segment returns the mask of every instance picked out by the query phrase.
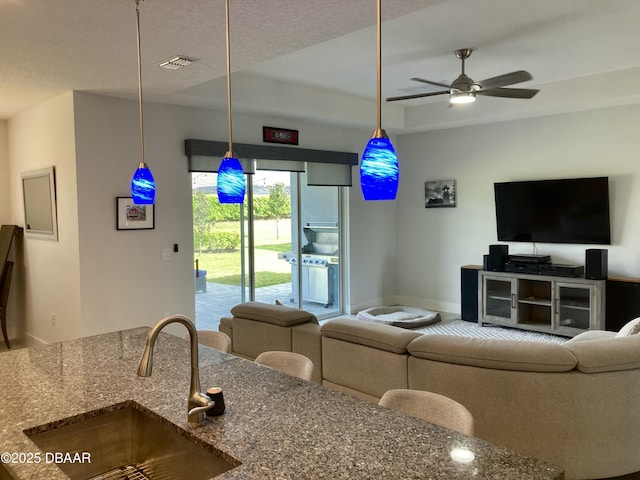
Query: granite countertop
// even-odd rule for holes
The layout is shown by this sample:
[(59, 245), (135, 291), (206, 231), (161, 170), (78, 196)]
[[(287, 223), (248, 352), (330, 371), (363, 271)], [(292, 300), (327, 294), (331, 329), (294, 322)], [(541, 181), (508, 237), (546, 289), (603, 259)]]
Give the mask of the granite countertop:
[[(222, 479), (444, 479), (564, 479), (562, 469), (474, 438), (465, 436), (281, 373), (240, 358), (201, 346), (199, 363), (202, 391), (215, 385), (223, 388), (226, 410), (222, 416), (208, 418), (199, 426), (188, 426), (186, 406), (190, 374), (188, 341), (162, 332), (155, 347), (153, 375), (147, 378), (136, 376), (136, 369), (150, 328), (142, 327), (134, 329), (8, 352), (0, 354), (0, 452), (40, 452), (23, 431), (65, 418), (132, 400), (239, 461), (241, 465), (216, 477)], [(18, 479), (67, 479), (55, 464), (12, 464), (3, 465)], [(453, 461), (450, 451), (460, 447), (473, 452), (475, 459), (468, 463)]]

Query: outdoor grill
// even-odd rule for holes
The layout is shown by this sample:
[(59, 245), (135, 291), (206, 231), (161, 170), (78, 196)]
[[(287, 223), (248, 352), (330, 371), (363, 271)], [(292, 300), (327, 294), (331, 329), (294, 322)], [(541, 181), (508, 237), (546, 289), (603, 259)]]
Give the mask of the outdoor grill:
[[(307, 242), (302, 249), (301, 261), (302, 287), (302, 300), (322, 304), (327, 307), (334, 303), (334, 289), (337, 285), (337, 278), (339, 262), (339, 246), (338, 229), (335, 223), (318, 222), (308, 224), (303, 229)], [(297, 254), (293, 252), (278, 253), (279, 258), (286, 261), (295, 267), (298, 263)]]

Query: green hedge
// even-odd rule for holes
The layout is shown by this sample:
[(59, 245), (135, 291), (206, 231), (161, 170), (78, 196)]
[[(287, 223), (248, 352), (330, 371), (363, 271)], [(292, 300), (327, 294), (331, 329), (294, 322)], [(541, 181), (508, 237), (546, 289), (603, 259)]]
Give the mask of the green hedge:
[[(247, 204), (238, 205), (234, 204), (220, 204), (216, 194), (206, 194), (199, 190), (194, 190), (192, 198), (193, 205), (194, 225), (205, 225), (217, 222), (228, 221), (236, 221), (240, 220), (241, 207), (245, 210), (245, 219), (247, 215)], [(289, 197), (285, 190), (284, 184), (278, 183), (270, 187), (268, 196), (255, 196), (253, 200), (253, 209), (254, 217), (258, 219), (269, 219), (286, 218), (290, 217), (291, 206)]]
[(210, 232), (203, 233), (194, 237), (195, 243), (194, 248), (196, 252), (227, 252), (239, 250), (241, 243), (240, 233), (222, 232), (208, 231)]
[(234, 251), (239, 249), (241, 244), (241, 239), (239, 233), (227, 232), (213, 232), (211, 236), (210, 247), (210, 251), (220, 252), (225, 251)]

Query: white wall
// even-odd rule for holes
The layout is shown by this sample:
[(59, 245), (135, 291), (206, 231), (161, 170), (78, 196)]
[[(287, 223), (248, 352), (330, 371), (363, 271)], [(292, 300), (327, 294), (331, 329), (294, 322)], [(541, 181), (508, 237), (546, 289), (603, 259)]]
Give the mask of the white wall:
[[(193, 268), (191, 214), (191, 180), (183, 150), (183, 142), (190, 134), (204, 135), (208, 126), (220, 122), (211, 121), (187, 109), (150, 104), (145, 106), (145, 159), (156, 178), (155, 230), (116, 230), (116, 196), (128, 197), (131, 176), (140, 160), (140, 152), (137, 104), (129, 101), (75, 92), (75, 102), (80, 229), (80, 261), (83, 334), (88, 335), (145, 325), (152, 325), (167, 313), (180, 313), (194, 319)], [(180, 247), (171, 260), (162, 260), (161, 249), (172, 249), (176, 242)]]
[[(398, 302), (459, 312), (460, 292), (460, 267), (466, 264), (481, 264), (490, 244), (497, 243), (493, 191), (493, 183), (499, 181), (602, 176), (609, 176), (612, 223), (612, 245), (604, 248), (609, 249), (609, 276), (640, 277), (640, 215), (636, 206), (640, 204), (637, 128), (640, 118), (640, 106), (634, 105), (545, 117), (400, 136), (397, 143), (401, 166), (401, 185), (397, 205), (397, 264), (396, 269)], [(457, 183), (457, 208), (424, 208), (424, 181), (454, 179)], [(538, 244), (538, 253), (551, 255), (554, 263), (584, 265), (584, 250), (595, 246), (577, 245)], [(533, 253), (533, 246), (529, 243), (509, 243), (509, 253)]]
[[(0, 119), (0, 225), (12, 224), (10, 181), (8, 138), (8, 122)], [(14, 307), (19, 300), (16, 294), (16, 288), (11, 288), (9, 294), (8, 304), (12, 307), (8, 307), (6, 312), (7, 318), (7, 329), (10, 342), (18, 338), (21, 324), (21, 320)], [(10, 253), (9, 260), (15, 263), (16, 253), (20, 247), (19, 242), (16, 240)], [(12, 283), (16, 283), (19, 277), (17, 274)]]
[[(78, 226), (75, 157), (75, 144), (73, 126), (73, 97), (70, 92), (49, 100), (11, 119), (8, 124), (9, 162), (11, 201), (11, 223), (24, 226), (24, 219), (20, 173), (54, 165), (56, 176), (58, 231), (59, 241), (24, 238), (22, 257), (24, 264), (18, 267), (18, 281), (12, 283), (12, 289), (21, 293), (20, 301), (15, 305), (28, 336), (27, 343), (42, 341), (49, 342), (82, 336), (80, 317), (78, 246)], [(54, 313), (56, 318), (56, 326), (52, 324), (51, 317)]]
[(10, 224), (11, 214), (11, 205), (9, 164), (8, 131), (8, 122), (0, 119), (0, 225), (5, 224)]
[[(26, 239), (24, 249), (25, 267), (24, 314), (29, 335), (46, 342), (155, 323), (166, 312), (194, 315), (192, 269), (191, 182), (183, 149), (183, 139), (226, 140), (226, 113), (157, 104), (145, 104), (146, 158), (157, 180), (156, 229), (149, 231), (117, 231), (115, 227), (115, 196), (128, 196), (129, 179), (139, 160), (139, 145), (136, 102), (82, 93), (66, 93), (8, 121), (9, 167), (3, 166), (0, 152), (0, 183), (3, 170), (10, 172), (11, 223), (23, 223), (19, 172), (56, 165), (58, 188), (59, 242)], [(481, 263), (490, 243), (496, 243), (493, 186), (496, 181), (606, 175), (610, 177), (614, 244), (609, 249), (610, 275), (636, 277), (640, 271), (640, 229), (635, 206), (640, 200), (640, 189), (634, 188), (640, 166), (635, 157), (635, 126), (640, 115), (637, 105), (401, 136), (394, 140), (401, 162), (401, 182), (397, 202), (363, 202), (359, 187), (358, 170), (354, 167), (354, 186), (348, 190), (348, 246), (351, 263), (342, 267), (351, 276), (346, 309), (351, 312), (374, 305), (394, 302), (459, 312), (460, 265)], [(234, 142), (261, 144), (263, 124), (300, 130), (300, 147), (361, 152), (371, 132), (275, 118), (234, 114)], [(452, 209), (424, 209), (424, 181), (454, 178), (457, 182), (458, 206)], [(540, 253), (551, 254), (555, 263), (583, 264), (585, 246), (538, 244)], [(171, 261), (161, 261), (161, 250), (176, 243), (181, 247)], [(511, 252), (531, 252), (531, 244), (510, 244)], [(51, 326), (50, 313), (56, 313), (57, 326)]]
[[(75, 92), (74, 97), (78, 187), (79, 244), (81, 316), (84, 336), (141, 325), (152, 325), (167, 312), (194, 316), (192, 231), (191, 208), (191, 180), (184, 151), (184, 140), (188, 138), (225, 141), (227, 133), (226, 113), (182, 107), (145, 103), (145, 158), (155, 176), (157, 187), (155, 229), (146, 231), (117, 231), (115, 227), (115, 196), (127, 196), (130, 177), (139, 162), (139, 143), (137, 104), (131, 101)], [(363, 204), (357, 182), (357, 168), (353, 168), (356, 186), (350, 190), (352, 241), (359, 246), (351, 251), (353, 258), (349, 268), (367, 281), (355, 281), (347, 299), (360, 303), (371, 298), (377, 303), (394, 294), (393, 255), (396, 234), (386, 226), (393, 223), (394, 204), (389, 202)], [(370, 132), (267, 117), (234, 114), (234, 142), (262, 144), (262, 125), (299, 129), (300, 147), (358, 152), (366, 145)], [(175, 242), (181, 247), (171, 261), (161, 261), (161, 249), (172, 247)], [(385, 257), (385, 263), (369, 261), (369, 251), (374, 258)], [(370, 223), (376, 232), (373, 239), (367, 234)]]

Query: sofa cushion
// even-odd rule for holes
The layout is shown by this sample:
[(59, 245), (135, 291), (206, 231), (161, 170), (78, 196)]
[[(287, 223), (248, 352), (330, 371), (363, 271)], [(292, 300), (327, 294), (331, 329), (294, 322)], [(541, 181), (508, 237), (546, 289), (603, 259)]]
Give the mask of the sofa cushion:
[(221, 317), (218, 329), (219, 331), (224, 333), (229, 336), (232, 340), (232, 344), (233, 342), (233, 319), (229, 317)]
[(319, 325), (311, 323), (306, 323), (291, 329), (291, 351), (301, 354), (311, 359), (314, 364), (313, 381), (317, 383), (322, 383), (322, 356), (321, 337)]
[(332, 319), (321, 327), (321, 334), (327, 337), (376, 348), (382, 350), (401, 354), (407, 352), (407, 346), (415, 339), (421, 336), (420, 333), (409, 331), (395, 327), (348, 318)]
[(397, 353), (383, 350), (378, 348), (329, 337), (322, 335), (322, 350), (323, 384), (331, 387), (342, 386), (342, 390), (352, 393), (358, 392), (367, 397), (375, 397), (379, 399), (387, 390), (399, 388), (408, 388), (408, 372), (407, 367), (409, 355), (405, 353)]
[(233, 351), (247, 358), (253, 359), (258, 355), (264, 351), (272, 350), (285, 351), (292, 351), (292, 328), (259, 321), (251, 320), (239, 317), (234, 318), (232, 343)]
[(640, 368), (640, 335), (633, 335), (624, 337), (615, 337), (610, 339), (596, 340), (584, 342), (567, 342), (566, 347), (569, 350), (575, 355), (578, 361), (577, 369), (584, 373), (594, 373), (635, 369)]
[(247, 302), (235, 306), (230, 310), (234, 317), (239, 317), (251, 320), (260, 321), (286, 327), (294, 326), (303, 323), (310, 322), (318, 324), (317, 318), (311, 313), (300, 309), (279, 305), (269, 304), (258, 302)]
[(601, 340), (604, 339), (613, 338), (616, 336), (616, 332), (612, 332), (603, 330), (589, 330), (581, 333), (572, 338), (565, 343), (565, 345), (568, 344), (585, 341)]
[(409, 353), (413, 356), (426, 359), (457, 364), (504, 370), (548, 372), (556, 372), (569, 371), (575, 368), (577, 364), (577, 359), (572, 353), (561, 345), (547, 343), (510, 340), (484, 339), (432, 334), (427, 334), (413, 341), (408, 347)]
[(630, 321), (621, 328), (617, 334), (618, 338), (619, 337), (634, 335), (640, 333), (640, 316)]

